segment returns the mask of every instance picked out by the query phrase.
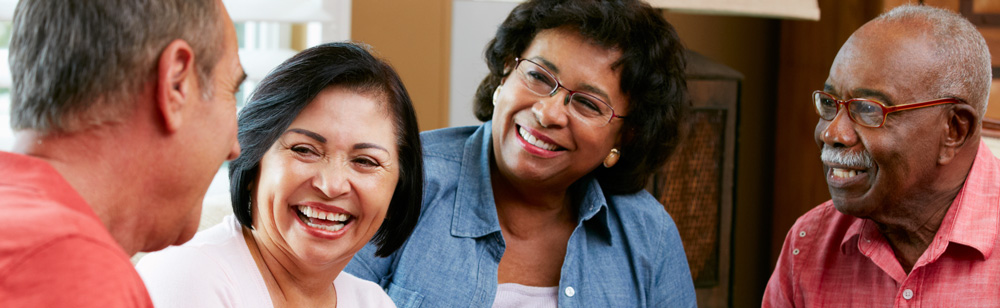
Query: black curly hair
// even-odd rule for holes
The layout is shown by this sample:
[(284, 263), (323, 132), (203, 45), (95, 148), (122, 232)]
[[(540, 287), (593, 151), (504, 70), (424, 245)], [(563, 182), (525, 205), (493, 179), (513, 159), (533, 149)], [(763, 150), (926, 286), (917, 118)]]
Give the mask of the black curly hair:
[(515, 61), (526, 49), (541, 30), (570, 27), (598, 46), (619, 49), (623, 55), (611, 66), (621, 71), (620, 90), (629, 98), (629, 113), (623, 124), (620, 148), (621, 158), (612, 168), (598, 168), (592, 173), (600, 182), (604, 191), (613, 194), (634, 193), (644, 188), (648, 180), (667, 160), (677, 141), (679, 120), (686, 97), (683, 50), (676, 31), (663, 17), (660, 11), (639, 0), (535, 0), (520, 4), (510, 13), (486, 48), (485, 55), (490, 72), (478, 87), (474, 101), (474, 113), (480, 121), (489, 121), (493, 115), (492, 94)]

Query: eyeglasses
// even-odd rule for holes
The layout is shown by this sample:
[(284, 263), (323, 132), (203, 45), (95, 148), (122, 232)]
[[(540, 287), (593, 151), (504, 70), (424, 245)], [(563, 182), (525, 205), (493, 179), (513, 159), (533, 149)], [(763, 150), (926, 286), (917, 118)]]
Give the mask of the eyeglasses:
[(526, 88), (533, 93), (540, 96), (554, 96), (561, 87), (569, 93), (563, 103), (570, 106), (569, 113), (576, 118), (590, 125), (601, 127), (606, 126), (613, 118), (625, 118), (625, 116), (616, 115), (610, 104), (591, 94), (571, 90), (562, 85), (554, 75), (539, 64), (527, 59), (516, 58), (515, 70)]
[(858, 98), (846, 100), (840, 100), (828, 93), (821, 91), (814, 91), (812, 95), (816, 110), (822, 120), (831, 121), (836, 117), (841, 105), (845, 105), (848, 111), (848, 114), (852, 121), (862, 126), (876, 128), (883, 126), (888, 114), (892, 112), (914, 109), (944, 104), (958, 103), (960, 100), (953, 98), (945, 98), (922, 102), (887, 107), (883, 103), (873, 100)]

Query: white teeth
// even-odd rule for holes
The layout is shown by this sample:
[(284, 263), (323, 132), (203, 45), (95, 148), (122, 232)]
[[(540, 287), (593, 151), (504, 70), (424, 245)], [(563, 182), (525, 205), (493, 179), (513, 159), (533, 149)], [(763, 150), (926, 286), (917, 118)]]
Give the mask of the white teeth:
[(537, 139), (533, 135), (529, 134), (527, 130), (523, 127), (519, 127), (519, 135), (529, 143), (537, 147), (552, 151), (556, 150), (557, 146), (545, 142)]
[[(350, 215), (342, 213), (336, 213), (321, 211), (317, 209), (307, 206), (301, 205), (297, 207), (300, 212), (306, 216), (315, 219), (320, 219), (332, 221), (337, 222), (341, 222), (341, 227), (343, 222), (346, 222), (350, 217)], [(337, 229), (339, 230), (339, 226)]]
[(841, 169), (839, 168), (833, 168), (832, 171), (834, 177), (839, 178), (850, 178), (856, 176), (860, 172), (856, 170)]
[(339, 223), (331, 225), (325, 225), (315, 224), (308, 222), (305, 223), (308, 225), (314, 228), (335, 232), (341, 229), (346, 225), (342, 223)]

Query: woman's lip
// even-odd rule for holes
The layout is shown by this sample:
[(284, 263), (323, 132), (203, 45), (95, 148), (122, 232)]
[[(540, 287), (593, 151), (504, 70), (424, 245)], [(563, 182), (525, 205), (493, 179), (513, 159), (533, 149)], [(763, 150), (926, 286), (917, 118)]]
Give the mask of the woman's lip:
[[(529, 153), (541, 157), (546, 158), (550, 158), (555, 157), (563, 153), (561, 151), (550, 151), (546, 149), (540, 148), (530, 143), (523, 138), (518, 131), (521, 126), (519, 125), (515, 125), (513, 133), (516, 139), (523, 149)], [(532, 133), (532, 130), (526, 127), (524, 128), (528, 130), (529, 134)], [(539, 136), (532, 134), (532, 135), (539, 139)], [(549, 142), (544, 140), (551, 140), (546, 138), (542, 141)]]
[(336, 231), (331, 231), (312, 227), (302, 220), (297, 211), (297, 207), (289, 207), (289, 210), (297, 223), (307, 233), (315, 237), (331, 240), (335, 240), (340, 238), (345, 235), (347, 231), (351, 228), (356, 220), (352, 214), (352, 218), (347, 221), (342, 228)]
[(311, 207), (322, 211), (327, 212), (341, 214), (346, 214), (351, 216), (355, 216), (354, 214), (346, 210), (339, 207), (318, 202), (303, 202), (291, 206), (296, 209), (299, 205)]
[(516, 127), (514, 128), (520, 129), (518, 128), (523, 128), (530, 134), (537, 139), (538, 139), (546, 143), (548, 143), (554, 145), (558, 148), (564, 148), (555, 141), (545, 135), (544, 135), (540, 133), (536, 130), (530, 127), (520, 125), (516, 125)]

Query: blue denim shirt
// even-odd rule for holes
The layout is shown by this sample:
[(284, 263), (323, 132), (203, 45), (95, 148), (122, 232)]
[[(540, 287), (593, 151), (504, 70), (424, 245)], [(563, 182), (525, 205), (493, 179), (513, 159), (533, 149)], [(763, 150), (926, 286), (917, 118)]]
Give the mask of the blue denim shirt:
[[(498, 285), (498, 266), (505, 247), (495, 207), (490, 178), (491, 122), (478, 127), (450, 128), (426, 132), (421, 135), (424, 148), (425, 183), (422, 212), (415, 230), (404, 246), (387, 258), (374, 257), (376, 247), (370, 244), (357, 253), (345, 270), (354, 275), (380, 284), (399, 307), (491, 307)], [(586, 177), (578, 183), (580, 198), (578, 224), (569, 239), (558, 288), (558, 307), (696, 307), (696, 297), (683, 247), (675, 224), (659, 203), (645, 191), (627, 195), (605, 195), (596, 180)]]

